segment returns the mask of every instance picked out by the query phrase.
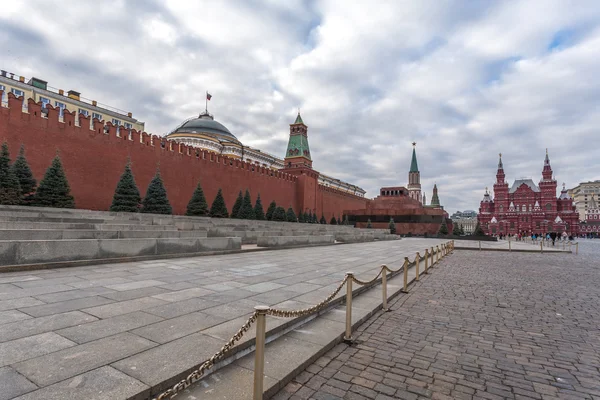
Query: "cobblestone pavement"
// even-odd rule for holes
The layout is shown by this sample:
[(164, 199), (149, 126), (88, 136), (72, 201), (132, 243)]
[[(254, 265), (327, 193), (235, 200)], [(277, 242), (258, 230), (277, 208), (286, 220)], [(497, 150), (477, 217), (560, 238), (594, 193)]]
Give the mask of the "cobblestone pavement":
[(354, 346), (339, 345), (311, 365), (275, 396), (275, 400), (399, 399), (600, 399), (600, 241), (581, 241), (579, 256), (567, 254), (545, 254), (457, 251), (413, 288), (410, 293), (395, 299), (390, 312), (377, 314), (359, 328)]

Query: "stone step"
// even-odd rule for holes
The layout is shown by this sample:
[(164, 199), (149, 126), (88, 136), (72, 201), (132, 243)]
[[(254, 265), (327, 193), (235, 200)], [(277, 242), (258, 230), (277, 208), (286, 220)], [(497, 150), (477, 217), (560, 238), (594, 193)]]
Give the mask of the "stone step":
[(129, 231), (91, 230), (76, 229), (70, 230), (36, 229), (31, 229), (15, 230), (5, 229), (0, 231), (0, 240), (52, 240), (75, 239), (121, 239), (144, 238), (182, 238), (207, 237), (207, 231), (150, 230), (144, 230), (140, 231), (134, 230)]
[(257, 247), (283, 247), (306, 246), (321, 245), (334, 244), (334, 235), (307, 235), (305, 236), (265, 236), (257, 238)]
[(173, 228), (165, 225), (154, 225), (132, 224), (102, 224), (80, 223), (64, 223), (42, 222), (31, 222), (9, 221), (0, 222), (0, 229), (10, 229), (14, 230), (31, 229), (50, 229), (65, 230), (72, 229), (95, 230), (107, 230), (111, 231), (130, 230), (153, 230), (157, 231), (162, 230), (173, 230)]
[(198, 253), (241, 249), (241, 238), (147, 238), (145, 239), (90, 239), (68, 240), (38, 240), (22, 241), (16, 240), (0, 241), (0, 266), (58, 263), (71, 261), (94, 260), (175, 254), (194, 254)]

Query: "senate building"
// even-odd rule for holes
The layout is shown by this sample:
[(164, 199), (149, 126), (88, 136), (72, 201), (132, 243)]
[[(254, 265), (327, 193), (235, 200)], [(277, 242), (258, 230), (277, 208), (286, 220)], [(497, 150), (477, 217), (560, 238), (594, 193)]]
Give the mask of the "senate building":
[(478, 221), (486, 234), (490, 235), (543, 234), (554, 232), (560, 233), (564, 232), (575, 235), (579, 234), (579, 216), (572, 200), (568, 195), (564, 185), (559, 197), (557, 197), (557, 182), (554, 178), (548, 152), (546, 151), (542, 172), (542, 178), (537, 185), (532, 179), (516, 179), (510, 188), (505, 175), (501, 153), (499, 159), (495, 183), (493, 187), (494, 197), (490, 195), (487, 188), (479, 207)]

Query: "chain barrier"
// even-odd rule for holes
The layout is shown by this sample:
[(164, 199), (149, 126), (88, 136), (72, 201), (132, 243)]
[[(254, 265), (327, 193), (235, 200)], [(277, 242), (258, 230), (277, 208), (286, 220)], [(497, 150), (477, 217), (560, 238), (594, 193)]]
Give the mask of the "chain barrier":
[[(411, 263), (406, 256), (402, 267), (394, 271), (386, 265), (382, 265), (378, 274), (372, 279), (368, 281), (363, 281), (356, 278), (353, 273), (347, 273), (345, 277), (331, 294), (321, 302), (311, 307), (297, 310), (290, 310), (276, 309), (268, 307), (258, 307), (248, 319), (223, 347), (208, 360), (203, 363), (186, 377), (174, 385), (157, 396), (152, 398), (152, 400), (164, 400), (171, 399), (195, 382), (201, 379), (205, 374), (205, 372), (211, 368), (229, 352), (236, 342), (238, 342), (257, 320), (260, 313), (262, 321), (259, 325), (264, 324), (264, 315), (270, 315), (275, 317), (288, 318), (295, 318), (309, 315), (319, 311), (334, 299), (344, 286), (348, 284), (347, 305), (347, 315), (350, 315), (351, 310), (351, 284), (354, 282), (360, 285), (370, 285), (374, 283), (386, 272), (386, 279), (382, 278), (382, 282), (386, 287), (387, 276), (387, 272), (394, 274), (407, 269), (410, 264), (414, 264), (421, 258), (417, 254), (415, 260)], [(431, 266), (439, 262), (439, 258), (440, 254), (442, 257), (452, 251), (453, 242), (450, 242), (446, 245), (442, 244), (442, 250), (437, 245), (435, 253), (432, 246), (431, 252), (425, 251), (425, 256), (430, 255), (432, 259)], [(384, 287), (384, 309), (387, 309), (387, 288)], [(438, 256), (437, 260), (433, 259), (434, 253)], [(446, 247), (447, 252), (439, 253)], [(347, 340), (352, 338), (347, 333)], [(260, 351), (264, 352), (264, 348)], [(264, 332), (264, 325), (262, 328)]]
[(223, 347), (208, 360), (202, 364), (195, 370), (190, 373), (186, 378), (182, 380), (153, 399), (154, 400), (164, 400), (173, 398), (177, 394), (204, 376), (205, 371), (213, 367), (216, 362), (223, 358), (223, 357), (233, 346), (236, 342), (240, 340), (243, 336), (250, 328), (257, 318), (257, 312), (255, 311), (242, 326)]
[(297, 310), (287, 310), (275, 309), (271, 308), (267, 311), (267, 315), (278, 317), (287, 318), (294, 318), (309, 315), (324, 308), (341, 290), (348, 280), (348, 276), (346, 276), (334, 291), (325, 299), (321, 302), (316, 305), (309, 308)]

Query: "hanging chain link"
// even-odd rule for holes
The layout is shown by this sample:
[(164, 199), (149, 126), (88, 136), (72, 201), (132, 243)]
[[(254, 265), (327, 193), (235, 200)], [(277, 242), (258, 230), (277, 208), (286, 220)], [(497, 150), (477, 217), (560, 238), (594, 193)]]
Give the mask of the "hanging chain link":
[(325, 299), (316, 305), (309, 308), (297, 310), (286, 310), (270, 308), (267, 312), (267, 315), (276, 316), (274, 317), (292, 318), (309, 315), (320, 310), (326, 306), (340, 291), (346, 283), (348, 279), (348, 274), (340, 283), (336, 289)]
[(257, 312), (255, 311), (242, 326), (223, 347), (208, 360), (202, 364), (195, 370), (190, 373), (186, 378), (182, 380), (153, 399), (154, 400), (161, 400), (170, 399), (193, 383), (202, 378), (207, 370), (213, 367), (216, 362), (223, 358), (224, 355), (233, 347), (236, 342), (240, 340), (243, 336), (250, 328), (257, 318)]
[(353, 275), (352, 278), (354, 282), (360, 285), (369, 285), (376, 282), (377, 280), (382, 274), (385, 268), (386, 269), (388, 268), (384, 266), (382, 266), (378, 274), (372, 280), (368, 281), (362, 281), (358, 279)]

